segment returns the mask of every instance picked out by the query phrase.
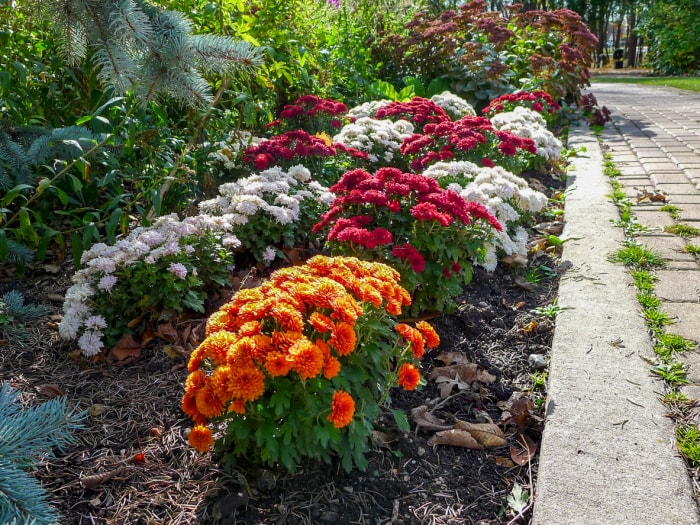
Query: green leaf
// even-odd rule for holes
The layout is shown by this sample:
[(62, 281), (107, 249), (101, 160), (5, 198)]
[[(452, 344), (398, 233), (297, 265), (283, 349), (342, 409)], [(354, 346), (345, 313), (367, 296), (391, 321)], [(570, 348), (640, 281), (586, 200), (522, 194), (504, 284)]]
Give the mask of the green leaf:
[(403, 432), (410, 432), (410, 426), (405, 412), (401, 410), (397, 409), (390, 409), (398, 428)]
[(21, 184), (14, 187), (5, 195), (1, 201), (3, 205), (8, 205), (12, 203), (17, 196), (21, 194), (25, 190), (32, 190), (33, 186), (26, 184)]
[(92, 115), (88, 115), (82, 117), (77, 120), (76, 119), (75, 125), (77, 125), (78, 126), (90, 121), (91, 119), (92, 121)]
[(83, 186), (82, 181), (78, 178), (72, 174), (68, 174), (67, 176), (71, 182), (74, 192), (78, 193), (82, 190)]
[(76, 268), (80, 268), (80, 262), (83, 251), (83, 246), (80, 234), (78, 232), (74, 232), (71, 239), (71, 248), (72, 254)]
[(514, 485), (510, 495), (507, 498), (507, 502), (509, 507), (517, 513), (521, 513), (527, 506), (529, 498), (529, 495), (527, 491), (523, 491), (521, 486), (518, 483), (514, 483)]
[(122, 216), (123, 211), (120, 209), (115, 209), (111, 214), (109, 219), (105, 225), (106, 235), (107, 233), (107, 238), (110, 243), (114, 243), (116, 236), (116, 231), (120, 224)]
[(0, 229), (0, 262), (5, 262), (9, 254), (9, 245), (5, 229)]
[(88, 248), (92, 242), (93, 238), (95, 239), (99, 239), (99, 234), (96, 225), (92, 222), (88, 222), (84, 227), (82, 239), (82, 245), (84, 249)]

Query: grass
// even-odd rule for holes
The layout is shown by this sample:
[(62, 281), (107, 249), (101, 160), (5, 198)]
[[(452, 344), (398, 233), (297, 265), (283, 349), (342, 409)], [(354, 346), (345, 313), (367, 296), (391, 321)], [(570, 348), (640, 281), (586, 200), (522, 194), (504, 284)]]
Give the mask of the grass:
[(664, 333), (657, 337), (657, 341), (654, 348), (657, 355), (663, 358), (669, 358), (674, 354), (694, 350), (696, 346), (693, 342), (686, 339), (681, 336), (673, 334)]
[(637, 293), (637, 299), (639, 303), (643, 309), (653, 309), (661, 307), (661, 300), (657, 298), (657, 297), (650, 293)]
[(685, 426), (681, 426), (676, 429), (676, 434), (678, 446), (680, 451), (688, 460), (692, 466), (696, 466), (700, 465), (700, 428), (696, 425), (687, 425)]
[(690, 225), (677, 223), (663, 228), (665, 232), (670, 233), (684, 237), (689, 237), (696, 236), (700, 235), (700, 230), (696, 227)]
[(694, 255), (700, 255), (700, 245), (696, 245), (691, 243), (684, 246), (683, 251)]
[(642, 314), (646, 324), (653, 333), (657, 335), (663, 334), (665, 327), (674, 323), (673, 321), (668, 313), (658, 307), (656, 308), (647, 308), (643, 310)]
[(654, 284), (657, 282), (658, 278), (647, 270), (635, 270), (631, 272), (636, 288), (642, 292), (652, 292), (654, 289)]
[(609, 257), (612, 262), (621, 263), (627, 266), (637, 269), (650, 269), (656, 267), (661, 267), (665, 266), (665, 262), (662, 256), (658, 251), (651, 249), (644, 245), (634, 241), (626, 241), (624, 247), (618, 250)]
[(658, 375), (667, 382), (674, 385), (681, 385), (690, 383), (688, 382), (686, 370), (683, 364), (677, 361), (672, 362), (666, 362), (660, 363), (652, 367), (652, 371)]
[(623, 76), (617, 77), (599, 76), (591, 79), (592, 83), (600, 82), (621, 83), (629, 83), (668, 87), (693, 91), (700, 91), (700, 77), (641, 77), (627, 77)]
[(679, 212), (682, 211), (679, 207), (674, 205), (668, 204), (666, 204), (659, 208), (660, 211), (668, 212), (670, 216), (675, 220), (679, 218)]

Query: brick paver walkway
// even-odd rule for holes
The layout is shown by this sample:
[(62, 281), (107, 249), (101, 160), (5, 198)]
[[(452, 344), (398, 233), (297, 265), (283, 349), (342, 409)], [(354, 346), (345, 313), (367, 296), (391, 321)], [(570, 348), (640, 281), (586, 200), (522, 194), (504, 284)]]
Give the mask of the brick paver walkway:
[[(700, 245), (700, 236), (685, 238), (665, 232), (662, 228), (678, 223), (700, 228), (700, 94), (672, 89), (630, 84), (594, 83), (591, 89), (599, 104), (607, 106), (617, 127), (607, 126), (603, 134), (604, 146), (622, 173), (618, 180), (624, 185), (626, 193), (635, 204), (633, 210), (642, 225), (653, 228), (653, 232), (641, 236), (641, 241), (661, 252), (668, 263), (667, 269), (657, 272), (658, 280), (654, 293), (664, 302), (663, 307), (676, 321), (666, 330), (700, 343), (700, 257), (682, 251), (687, 244)], [(637, 204), (637, 196), (644, 190), (662, 192), (667, 196), (668, 203), (679, 208), (677, 220), (661, 209), (664, 203), (643, 199)], [(691, 381), (700, 384), (700, 354), (687, 354), (686, 358)]]

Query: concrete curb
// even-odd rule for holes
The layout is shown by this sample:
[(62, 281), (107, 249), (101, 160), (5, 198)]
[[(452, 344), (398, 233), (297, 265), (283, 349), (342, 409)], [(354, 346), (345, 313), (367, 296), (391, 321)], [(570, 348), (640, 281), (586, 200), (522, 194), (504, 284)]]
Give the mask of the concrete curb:
[(664, 386), (651, 376), (646, 358), (653, 358), (654, 352), (640, 312), (631, 278), (625, 267), (608, 262), (608, 256), (620, 247), (624, 234), (609, 221), (618, 218), (617, 208), (606, 197), (611, 191), (603, 172), (603, 156), (596, 137), (586, 129), (573, 128), (569, 138), (569, 147), (585, 147), (587, 151), (574, 158), (569, 173), (564, 236), (578, 238), (565, 244), (562, 259), (572, 264), (561, 280), (558, 305), (573, 308), (562, 311), (557, 318), (550, 367), (546, 424), (541, 447), (533, 519), (533, 525), (619, 525), (700, 524), (700, 518), (684, 462), (676, 453), (673, 423), (664, 416), (665, 408), (659, 399)]

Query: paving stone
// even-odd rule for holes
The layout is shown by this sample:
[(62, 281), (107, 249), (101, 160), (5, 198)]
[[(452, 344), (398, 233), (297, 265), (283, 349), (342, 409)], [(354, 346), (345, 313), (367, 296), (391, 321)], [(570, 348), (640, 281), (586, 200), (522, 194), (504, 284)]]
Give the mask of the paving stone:
[(689, 181), (685, 183), (661, 183), (657, 185), (657, 188), (662, 190), (671, 195), (694, 195), (698, 194), (698, 191), (694, 184)]
[(650, 179), (654, 184), (673, 183), (687, 183), (689, 180), (687, 176), (681, 171), (674, 172), (658, 173), (654, 172), (650, 174)]
[[(696, 401), (700, 401), (700, 385), (684, 385), (679, 389), (681, 393), (685, 395), (688, 399)], [(683, 362), (684, 360), (684, 356), (680, 356), (680, 361)]]
[(662, 162), (647, 161), (641, 160), (642, 165), (646, 171), (650, 173), (655, 172), (672, 171), (678, 169), (677, 165), (671, 161), (667, 160)]
[(667, 269), (672, 270), (689, 270), (700, 271), (700, 265), (697, 261), (693, 262), (687, 261), (674, 261), (672, 260), (667, 262)]
[(681, 206), (688, 204), (700, 204), (700, 191), (695, 194), (673, 195), (668, 199), (670, 203)]
[(640, 224), (641, 224), (650, 228), (656, 228), (663, 230), (664, 226), (669, 226), (675, 223), (668, 213), (659, 211), (654, 211), (653, 209), (645, 208), (635, 208), (634, 211)]
[[(677, 321), (673, 324), (668, 326), (666, 330), (670, 334), (678, 335), (695, 342), (700, 342), (700, 303), (664, 303), (663, 307), (668, 314)], [(700, 362), (697, 367), (700, 368)]]
[(634, 162), (638, 162), (639, 160), (637, 156), (633, 154), (629, 153), (611, 153), (611, 160), (617, 164), (629, 163)]
[(679, 213), (679, 217), (681, 221), (700, 221), (700, 204), (686, 204), (681, 207), (681, 211)]
[(672, 235), (664, 235), (653, 234), (649, 235), (642, 235), (637, 239), (650, 248), (659, 251), (666, 260), (679, 262), (683, 261), (695, 263), (696, 259), (694, 255), (682, 251), (686, 243), (679, 237)]
[[(654, 289), (655, 295), (663, 300), (677, 303), (688, 302), (697, 303), (700, 299), (700, 272), (695, 271), (665, 270), (660, 270), (654, 273), (658, 279)], [(698, 316), (698, 327), (700, 330), (700, 316)]]

